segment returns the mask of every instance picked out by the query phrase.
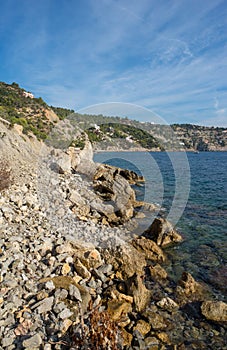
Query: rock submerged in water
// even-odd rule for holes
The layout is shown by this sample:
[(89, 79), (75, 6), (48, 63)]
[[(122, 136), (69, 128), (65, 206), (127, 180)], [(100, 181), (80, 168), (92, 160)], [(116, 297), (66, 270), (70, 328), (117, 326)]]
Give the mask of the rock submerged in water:
[(175, 243), (181, 242), (183, 240), (181, 235), (175, 230), (171, 223), (164, 218), (155, 218), (155, 219), (149, 228), (145, 231), (143, 235), (157, 243), (158, 246), (164, 247), (170, 244)]

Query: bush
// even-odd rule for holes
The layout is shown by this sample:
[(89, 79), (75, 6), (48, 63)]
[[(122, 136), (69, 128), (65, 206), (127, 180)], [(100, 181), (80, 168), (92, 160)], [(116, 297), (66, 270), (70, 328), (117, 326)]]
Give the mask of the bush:
[(5, 160), (1, 160), (0, 163), (0, 191), (2, 191), (8, 188), (12, 183), (12, 177), (11, 170), (7, 161)]
[(79, 325), (76, 329), (72, 326), (70, 334), (71, 341), (70, 348), (83, 350), (87, 349), (98, 350), (117, 350), (121, 349), (120, 340), (120, 334), (119, 329), (114, 321), (110, 317), (109, 313), (106, 311), (99, 311), (97, 307), (92, 309), (86, 319), (83, 315)]

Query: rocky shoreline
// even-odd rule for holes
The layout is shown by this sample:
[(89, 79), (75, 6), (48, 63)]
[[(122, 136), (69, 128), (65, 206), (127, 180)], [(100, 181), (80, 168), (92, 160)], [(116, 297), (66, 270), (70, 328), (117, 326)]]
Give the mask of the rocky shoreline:
[[(48, 350), (53, 349), (144, 349), (151, 350), (226, 349), (227, 304), (215, 299), (207, 287), (195, 281), (193, 277), (185, 271), (177, 283), (170, 279), (162, 264), (168, 259), (164, 248), (170, 244), (179, 244), (182, 239), (169, 222), (162, 218), (156, 218), (147, 231), (140, 236), (131, 233), (143, 211), (143, 207), (147, 204), (137, 202), (130, 184), (144, 180), (133, 173), (120, 169), (94, 163), (92, 159), (92, 150), (88, 142), (83, 151), (75, 151), (72, 147), (65, 152), (51, 149), (43, 145), (41, 160), (39, 154), (39, 144), (3, 127), (6, 134), (0, 141), (2, 157), (7, 158), (13, 170), (14, 182), (0, 193), (0, 349)], [(150, 205), (149, 210), (156, 211), (155, 206)], [(20, 153), (21, 146), (25, 151)]]

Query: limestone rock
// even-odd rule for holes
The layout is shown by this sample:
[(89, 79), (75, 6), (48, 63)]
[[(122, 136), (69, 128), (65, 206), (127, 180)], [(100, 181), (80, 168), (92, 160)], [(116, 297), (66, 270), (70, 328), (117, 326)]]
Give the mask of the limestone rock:
[(131, 345), (133, 339), (133, 335), (132, 334), (128, 332), (123, 328), (121, 331), (121, 335), (123, 346), (127, 346), (127, 347)]
[(135, 201), (135, 193), (129, 184), (129, 183), (120, 173), (118, 169), (110, 166), (104, 165), (100, 165), (97, 169), (94, 175), (94, 188), (95, 190), (103, 200), (114, 203), (114, 211), (117, 216), (121, 222), (126, 221), (132, 217), (134, 212), (133, 204)]
[(165, 270), (160, 264), (157, 264), (153, 266), (149, 266), (149, 270), (151, 275), (155, 280), (166, 279), (168, 276), (167, 272)]
[(35, 335), (23, 341), (23, 345), (25, 349), (30, 349), (28, 350), (39, 348), (42, 343), (42, 339), (39, 334), (35, 334)]
[(120, 301), (112, 300), (108, 302), (108, 307), (107, 309), (113, 320), (117, 321), (121, 320), (122, 317), (127, 316), (128, 313), (132, 311), (132, 307), (130, 303), (124, 301)]
[(136, 324), (135, 328), (134, 326), (134, 331), (136, 330), (140, 332), (140, 334), (144, 336), (149, 333), (149, 332), (151, 328), (150, 324), (143, 320), (139, 320)]
[(140, 312), (145, 309), (149, 302), (150, 301), (151, 293), (145, 286), (142, 279), (141, 275), (135, 273), (135, 274), (126, 281), (127, 290), (127, 294), (133, 296), (134, 305), (136, 310), (136, 311)]
[(163, 330), (163, 329), (167, 328), (168, 324), (167, 320), (161, 315), (156, 312), (152, 311), (151, 311), (148, 309), (142, 314), (148, 319), (149, 323), (154, 330)]
[(198, 284), (195, 280), (190, 273), (184, 272), (183, 272), (181, 277), (179, 281), (178, 280), (178, 285), (183, 288), (185, 294), (187, 295), (195, 293), (197, 289), (198, 285)]
[(63, 174), (72, 172), (71, 171), (71, 160), (69, 155), (63, 152), (62, 151), (56, 159), (55, 163), (52, 164), (52, 169), (55, 169), (58, 173)]
[(227, 322), (227, 304), (221, 301), (204, 301), (201, 306), (201, 310), (203, 315), (209, 320), (220, 322)]
[(76, 258), (75, 263), (74, 261), (74, 265), (75, 269), (79, 276), (83, 277), (81, 278), (89, 279), (91, 276), (91, 274), (85, 266), (81, 263), (80, 259)]
[(138, 251), (131, 245), (124, 242), (120, 243), (116, 242), (116, 244), (109, 249), (104, 248), (102, 252), (103, 257), (106, 263), (112, 265), (115, 271), (122, 275), (122, 277), (127, 279), (132, 276), (136, 272), (143, 275), (143, 272), (146, 265), (146, 260), (143, 254)]
[(158, 302), (157, 301), (157, 305), (161, 308), (165, 310), (171, 311), (176, 310), (179, 308), (179, 305), (173, 300), (169, 297), (166, 297), (162, 299)]
[(178, 242), (182, 242), (182, 238), (180, 234), (173, 228), (172, 224), (165, 219), (163, 218), (156, 218), (153, 222), (151, 226), (144, 232), (144, 236), (156, 242), (158, 246), (164, 247), (172, 243)]
[(140, 252), (144, 254), (146, 259), (148, 259), (154, 261), (162, 262), (165, 261), (165, 256), (162, 250), (156, 243), (151, 240), (141, 236), (139, 237), (138, 237), (132, 241), (132, 245)]

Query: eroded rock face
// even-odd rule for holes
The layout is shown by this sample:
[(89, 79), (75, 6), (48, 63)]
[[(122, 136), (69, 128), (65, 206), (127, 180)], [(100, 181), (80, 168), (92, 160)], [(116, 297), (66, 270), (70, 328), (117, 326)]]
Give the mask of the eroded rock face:
[(156, 218), (153, 222), (151, 226), (144, 232), (144, 235), (157, 243), (157, 245), (163, 247), (173, 243), (180, 242), (182, 241), (182, 238), (180, 234), (173, 228), (172, 224), (165, 219), (163, 218)]
[(227, 322), (227, 304), (221, 301), (204, 301), (201, 306), (201, 311), (204, 316), (209, 320), (220, 322)]

